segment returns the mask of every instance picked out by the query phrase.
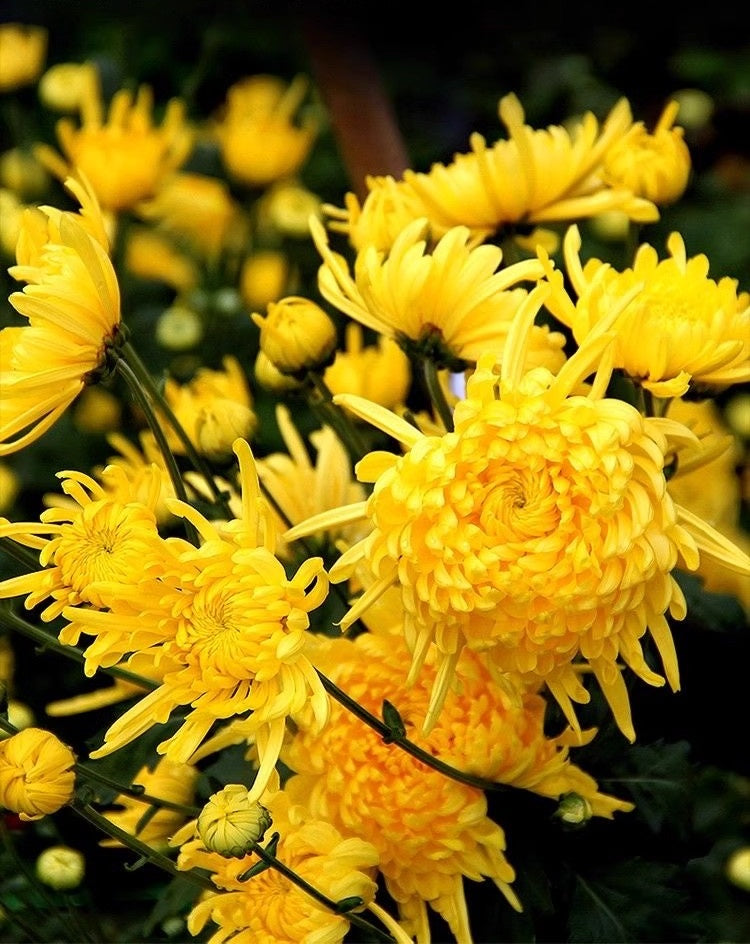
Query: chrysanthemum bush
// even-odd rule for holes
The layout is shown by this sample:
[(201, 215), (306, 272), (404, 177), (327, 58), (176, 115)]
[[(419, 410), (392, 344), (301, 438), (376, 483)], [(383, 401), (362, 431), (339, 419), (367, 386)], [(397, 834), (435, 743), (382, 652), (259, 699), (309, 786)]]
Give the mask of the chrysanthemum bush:
[[(451, 160), (372, 174), (324, 195), (306, 181), (310, 166), (343, 118), (324, 78), (249, 72), (230, 82), (205, 112), (178, 95), (162, 101), (137, 74), (122, 74), (119, 87), (96, 61), (54, 62), (55, 42), (17, 25), (0, 25), (0, 90), (11, 106), (33, 95), (39, 113), (4, 164), (2, 232), (9, 292), (0, 330), (0, 682), (0, 779), (2, 940), (187, 940), (316, 944), (341, 942), (714, 940), (743, 933), (741, 851), (747, 843), (747, 762), (706, 760), (689, 727), (743, 739), (741, 717), (729, 718), (704, 692), (733, 685), (733, 646), (746, 654), (750, 545), (746, 529), (750, 294), (668, 221), (696, 175), (677, 98), (667, 96), (650, 124), (622, 94), (600, 113), (560, 114), (550, 126), (530, 125), (518, 93), (498, 89), (495, 141), (476, 130)], [(713, 648), (697, 674), (696, 644)], [(688, 705), (683, 735), (673, 717)]]

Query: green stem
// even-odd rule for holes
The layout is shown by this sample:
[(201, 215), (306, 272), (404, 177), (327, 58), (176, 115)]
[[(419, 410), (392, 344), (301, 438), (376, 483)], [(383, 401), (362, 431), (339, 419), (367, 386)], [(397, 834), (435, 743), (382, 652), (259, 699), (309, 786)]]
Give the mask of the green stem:
[(507, 789), (508, 785), (484, 779), (461, 771), (447, 764), (421, 748), (386, 724), (362, 706), (343, 691), (332, 681), (316, 669), (318, 675), (326, 691), (338, 702), (380, 735), (386, 744), (392, 743), (426, 765), (454, 780), (477, 789), (498, 791)]
[(425, 384), (432, 403), (440, 418), (447, 432), (452, 432), (454, 428), (453, 413), (447, 401), (439, 379), (437, 368), (434, 361), (424, 357), (420, 359)]
[(376, 935), (378, 940), (390, 942), (394, 940), (390, 934), (382, 931), (366, 920), (351, 912), (342, 913), (336, 902), (329, 898), (313, 886), (308, 884), (305, 880), (273, 855), (257, 843), (253, 843), (252, 849), (268, 866), (276, 870), (304, 892), (324, 906), (337, 914), (344, 914), (351, 923), (361, 929)]
[(341, 410), (333, 401), (333, 397), (321, 374), (311, 371), (307, 375), (307, 380), (313, 391), (317, 394), (317, 398), (312, 400), (312, 406), (320, 413), (322, 420), (332, 426), (347, 450), (354, 465), (370, 450), (348, 415)]
[(27, 571), (32, 572), (38, 570), (40, 567), (38, 554), (16, 542), (13, 538), (8, 537), (0, 539), (0, 548), (10, 556), (14, 557), (18, 562), (22, 564)]
[(215, 504), (219, 505), (227, 518), (234, 518), (226, 498), (217, 485), (212, 470), (202, 456), (198, 453), (188, 435), (163, 394), (159, 389), (148, 370), (141, 360), (136, 350), (129, 341), (125, 341), (120, 348), (120, 354), (150, 398), (167, 420), (184, 448), (187, 456), (194, 467), (205, 479)]
[(85, 780), (96, 782), (115, 790), (120, 794), (139, 800), (146, 804), (175, 811), (184, 815), (189, 818), (196, 818), (200, 812), (198, 808), (170, 801), (152, 795), (138, 788), (138, 784), (124, 785), (93, 769), (90, 765), (79, 762), (74, 765), (75, 772)]
[(158, 852), (129, 833), (116, 826), (105, 817), (96, 811), (90, 804), (74, 799), (70, 806), (73, 811), (110, 837), (115, 839), (147, 861), (167, 872), (174, 877), (184, 878), (203, 889), (216, 893), (217, 889), (208, 876), (196, 870), (180, 870), (172, 859)]
[[(5, 607), (0, 607), (0, 625), (10, 629), (14, 629), (46, 648), (50, 649), (57, 653), (80, 663), (85, 661), (85, 654), (75, 646), (68, 646), (59, 642), (55, 636), (23, 620), (10, 610)], [(159, 687), (159, 683), (136, 674), (128, 670), (114, 667), (100, 667), (99, 671), (118, 679), (131, 683), (145, 689), (153, 690)]]

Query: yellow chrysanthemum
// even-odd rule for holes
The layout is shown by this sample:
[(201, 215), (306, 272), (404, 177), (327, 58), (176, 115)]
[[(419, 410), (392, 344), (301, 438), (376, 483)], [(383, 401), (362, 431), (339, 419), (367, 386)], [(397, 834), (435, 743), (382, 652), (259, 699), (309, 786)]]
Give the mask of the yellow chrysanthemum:
[[(190, 383), (180, 384), (172, 378), (167, 379), (164, 393), (171, 407), (190, 440), (199, 452), (213, 459), (226, 459), (232, 455), (232, 445), (237, 438), (252, 438), (257, 426), (257, 418), (253, 410), (253, 400), (247, 378), (237, 358), (227, 354), (222, 361), (222, 370), (200, 367)], [(169, 429), (168, 437), (172, 450), (178, 454), (184, 454), (186, 448), (178, 437)]]
[(656, 250), (647, 243), (639, 247), (632, 267), (620, 272), (594, 257), (582, 265), (580, 260), (581, 238), (575, 225), (565, 235), (564, 250), (567, 273), (577, 297), (575, 304), (568, 295), (560, 272), (548, 274), (554, 289), (547, 302), (548, 309), (572, 330), (578, 344), (628, 295), (630, 299), (613, 328), (617, 336), (614, 364), (658, 397), (682, 396), (690, 386), (721, 388), (750, 380), (750, 293), (738, 290), (737, 280), (725, 276), (717, 281), (708, 277), (709, 261), (703, 253), (687, 259), (683, 237), (674, 231), (667, 240), (669, 258), (659, 261)]
[(240, 272), (239, 289), (243, 302), (250, 311), (264, 310), (268, 304), (278, 300), (288, 293), (289, 287), (292, 283), (293, 272), (289, 258), (282, 252), (274, 250), (258, 250), (245, 259)]
[[(165, 807), (159, 807), (155, 813), (144, 820), (144, 816), (149, 810), (149, 801), (128, 795), (118, 795), (113, 802), (115, 808), (103, 811), (103, 815), (113, 824), (158, 851), (168, 851), (169, 839), (185, 820), (184, 813)], [(175, 804), (188, 805), (192, 803), (199, 774), (198, 768), (187, 764), (178, 764), (162, 757), (151, 770), (148, 766), (143, 766), (133, 779), (134, 784), (142, 786), (146, 794)], [(117, 839), (103, 839), (99, 844), (104, 847), (122, 848), (123, 844)]]
[(89, 74), (81, 103), (81, 125), (77, 128), (72, 119), (63, 116), (56, 125), (57, 136), (64, 158), (47, 145), (39, 145), (37, 151), (40, 159), (53, 174), (63, 179), (75, 169), (87, 177), (102, 207), (115, 213), (132, 208), (140, 202), (153, 196), (167, 175), (182, 165), (189, 155), (193, 145), (193, 134), (186, 122), (184, 101), (174, 98), (167, 103), (161, 127), (153, 123), (153, 94), (150, 86), (142, 85), (135, 94), (126, 89), (119, 90), (112, 98), (106, 116), (98, 73), (93, 69)]
[(197, 285), (200, 277), (198, 267), (188, 255), (179, 251), (170, 239), (163, 234), (146, 227), (136, 225), (127, 230), (124, 263), (128, 271), (139, 278), (160, 281), (172, 286), (178, 293), (187, 293)]
[(284, 737), (286, 718), (309, 700), (319, 724), (326, 722), (329, 699), (306, 654), (310, 614), (327, 596), (328, 582), (320, 557), (306, 560), (291, 578), (274, 554), (275, 536), (269, 510), (261, 497), (251, 451), (245, 440), (235, 442), (242, 485), (242, 517), (226, 522), (209, 522), (192, 507), (176, 500), (169, 504), (175, 514), (191, 522), (202, 539), (199, 548), (179, 538), (168, 538), (152, 553), (131, 566), (127, 578), (105, 579), (87, 588), (90, 597), (95, 593), (99, 609), (69, 606), (61, 614), (70, 623), (60, 632), (61, 641), (76, 645), (81, 633), (97, 637), (85, 651), (85, 672), (91, 676), (99, 665), (113, 665), (127, 653), (143, 651), (174, 660), (178, 668), (165, 674), (161, 685), (126, 711), (107, 731), (103, 745), (90, 756), (103, 757), (127, 744), (154, 725), (167, 721), (173, 711), (185, 705), (191, 708), (176, 731), (159, 745), (158, 752), (177, 762), (188, 762), (216, 721), (251, 712), (261, 763), (253, 789), (254, 799), (261, 793), (274, 767)]
[[(281, 536), (289, 526), (299, 523), (320, 512), (331, 511), (363, 499), (365, 495), (363, 487), (353, 479), (350, 461), (346, 450), (332, 429), (326, 426), (311, 433), (309, 439), (316, 454), (314, 465), (306, 444), (293, 424), (289, 410), (284, 405), (276, 405), (276, 418), (287, 452), (271, 453), (257, 460), (256, 465), (259, 478), (275, 507), (274, 516), (278, 524), (279, 542), (276, 552), (286, 557), (290, 555), (290, 548)], [(345, 526), (339, 529), (333, 526), (321, 536), (332, 549), (340, 538), (350, 541), (362, 537), (362, 527)]]
[[(455, 226), (429, 251), (426, 237), (428, 222), (424, 219), (413, 221), (397, 238), (387, 256), (370, 246), (356, 255), (353, 279), (344, 258), (330, 250), (323, 225), (311, 218), (311, 233), (323, 260), (317, 277), (321, 295), (345, 314), (370, 329), (396, 339), (402, 347), (415, 348), (443, 366), (458, 368), (476, 360), (481, 351), (493, 350), (501, 355), (513, 317), (519, 307), (537, 303), (537, 298), (522, 288), (510, 289), (522, 281), (534, 281), (542, 275), (537, 260), (525, 260), (500, 269), (503, 251), (494, 245), (470, 246), (468, 228)], [(564, 361), (564, 335), (535, 324), (529, 346), (531, 362), (557, 368)]]
[(48, 46), (48, 30), (41, 26), (10, 22), (0, 24), (0, 94), (29, 84), (35, 81), (43, 68)]
[(270, 76), (252, 76), (235, 84), (228, 90), (222, 116), (215, 129), (223, 160), (229, 174), (243, 184), (254, 187), (265, 187), (283, 178), (294, 176), (307, 159), (317, 133), (316, 123), (310, 119), (297, 123), (296, 116), (307, 92), (308, 81), (300, 75), (288, 86), (280, 79)]
[(34, 727), (30, 727), (0, 741), (0, 806), (18, 814), (23, 821), (37, 820), (62, 808), (72, 799), (75, 783), (75, 774), (73, 769), (76, 759), (72, 750), (49, 731)]
[(92, 62), (61, 62), (53, 65), (41, 76), (38, 86), (39, 99), (45, 107), (60, 112), (75, 112), (81, 108), (92, 86), (96, 81), (96, 65)]
[(133, 572), (137, 574), (159, 539), (153, 510), (157, 492), (153, 487), (148, 503), (124, 503), (108, 498), (100, 484), (86, 474), (71, 471), (58, 473), (63, 493), (73, 500), (43, 511), (38, 522), (0, 522), (0, 535), (38, 551), (41, 569), (0, 581), (0, 599), (25, 596), (25, 607), (29, 609), (50, 600), (39, 615), (46, 622), (56, 619), (66, 606), (82, 603), (101, 604), (96, 591), (97, 582), (105, 580), (129, 583)]
[(673, 203), (683, 195), (688, 183), (691, 167), (691, 156), (684, 138), (684, 128), (673, 126), (681, 106), (677, 100), (671, 100), (665, 107), (653, 132), (649, 133), (643, 122), (635, 122), (628, 131), (605, 155), (603, 167), (603, 177), (612, 188), (622, 187), (660, 206)]
[(311, 370), (319, 370), (332, 360), (337, 341), (336, 325), (324, 309), (312, 300), (302, 296), (287, 296), (277, 301), (268, 303), (266, 316), (253, 312), (250, 319), (260, 328), (259, 348), (280, 373), (303, 377)]
[(345, 347), (336, 353), (334, 361), (324, 372), (324, 382), (332, 394), (351, 393), (359, 395), (392, 409), (405, 403), (411, 381), (411, 369), (409, 359), (405, 353), (391, 337), (379, 335), (375, 344), (365, 345), (361, 326), (355, 322), (349, 322), (345, 329)]
[(161, 228), (179, 238), (185, 239), (189, 245), (210, 256), (215, 256), (227, 245), (233, 232), (238, 234), (241, 228), (242, 218), (240, 207), (232, 197), (226, 182), (217, 178), (195, 173), (176, 173), (165, 180), (152, 198), (137, 205), (135, 209), (140, 217), (156, 224)]
[[(187, 926), (193, 936), (198, 934), (210, 918), (219, 927), (208, 940), (208, 944), (282, 944), (341, 944), (350, 926), (346, 915), (337, 915), (317, 902), (275, 869), (269, 868), (244, 883), (238, 878), (259, 861), (255, 853), (232, 859), (207, 850), (200, 838), (196, 821), (177, 832), (170, 844), (179, 847), (178, 869), (200, 868), (209, 871), (213, 881), (222, 892), (204, 895), (190, 913)], [(358, 838), (342, 835), (331, 823), (310, 816), (302, 805), (292, 806), (285, 791), (279, 790), (278, 777), (273, 776), (270, 787), (259, 799), (273, 820), (273, 829), (281, 836), (275, 855), (289, 868), (333, 901), (355, 896), (362, 898), (366, 906), (374, 910), (376, 851), (371, 844)]]
[(116, 343), (120, 321), (120, 294), (116, 276), (108, 254), (108, 243), (103, 220), (92, 192), (70, 178), (66, 186), (81, 201), (81, 213), (62, 212), (49, 206), (25, 215), (17, 248), (17, 264), (8, 270), (15, 279), (27, 282), (22, 291), (11, 294), (9, 303), (28, 320), (28, 325), (4, 327), (0, 332), (0, 456), (19, 450), (45, 433), (57, 420), (106, 361), (108, 345)]
[[(591, 667), (624, 734), (635, 738), (620, 660), (651, 685), (665, 681), (644, 660), (639, 640), (648, 629), (659, 650), (671, 688), (678, 688), (678, 666), (666, 613), (680, 620), (685, 614), (685, 600), (671, 572), (678, 565), (695, 570), (703, 553), (742, 573), (750, 573), (750, 559), (698, 517), (673, 504), (666, 491), (665, 458), (677, 444), (695, 440), (685, 426), (667, 419), (645, 418), (628, 403), (604, 396), (611, 374), (612, 338), (608, 333), (592, 334), (556, 375), (541, 367), (524, 373), (525, 348), (534, 312), (529, 307), (513, 323), (501, 366), (492, 352), (482, 357), (454, 411), (455, 431), (429, 436), (387, 410), (360, 398), (340, 394), (335, 401), (403, 443), (404, 456), (374, 451), (356, 466), (356, 477), (375, 486), (367, 501), (336, 512), (336, 524), (368, 519), (372, 533), (341, 556), (329, 575), (333, 581), (345, 580), (362, 561), (375, 579), (341, 622), (346, 629), (388, 588), (398, 587), (405, 612), (405, 633), (413, 658), (410, 677), (413, 682), (430, 647), (436, 645), (442, 663), (425, 725), (427, 731), (437, 719), (463, 645), (485, 651), (499, 671), (517, 672), (546, 683), (572, 724), (577, 724), (570, 701), (588, 701), (574, 665), (577, 659)], [(324, 514), (290, 530), (288, 541), (331, 524), (332, 514)], [(603, 333), (619, 315), (617, 307), (599, 327)], [(596, 370), (587, 394), (574, 392)]]

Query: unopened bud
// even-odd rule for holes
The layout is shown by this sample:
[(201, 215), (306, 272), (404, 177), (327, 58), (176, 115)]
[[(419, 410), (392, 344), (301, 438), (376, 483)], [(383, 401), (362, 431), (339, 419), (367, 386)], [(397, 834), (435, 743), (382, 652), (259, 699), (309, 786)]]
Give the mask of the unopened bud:
[(192, 348), (200, 341), (203, 335), (203, 326), (200, 316), (189, 308), (181, 305), (176, 305), (165, 310), (157, 321), (156, 330), (156, 337), (161, 346), (169, 350), (180, 351)]
[(266, 318), (254, 312), (251, 319), (260, 327), (260, 348), (281, 373), (294, 375), (326, 366), (331, 360), (336, 348), (337, 336), (335, 323), (322, 308), (309, 299), (298, 296), (289, 296), (268, 305)]
[(217, 399), (214, 404), (201, 410), (196, 423), (197, 446), (201, 454), (212, 460), (219, 461), (232, 457), (232, 445), (237, 438), (250, 439), (256, 428), (257, 419), (253, 410), (246, 405), (229, 399)]
[(47, 848), (39, 856), (36, 863), (36, 875), (41, 882), (50, 887), (57, 890), (70, 890), (79, 886), (84, 876), (85, 870), (85, 858), (81, 852), (68, 846), (60, 845)]
[(256, 359), (254, 371), (257, 382), (265, 389), (274, 393), (283, 393), (297, 389), (301, 386), (301, 382), (290, 375), (281, 373), (264, 353), (263, 351), (259, 351)]
[(576, 826), (586, 823), (592, 817), (593, 813), (590, 801), (574, 791), (563, 796), (560, 801), (556, 814), (565, 824)]
[(750, 846), (745, 846), (737, 849), (729, 856), (725, 866), (725, 873), (730, 882), (736, 886), (746, 891), (750, 891)]
[(206, 849), (228, 858), (235, 857), (239, 858), (247, 854), (256, 842), (260, 841), (271, 824), (272, 819), (268, 810), (256, 801), (248, 802), (249, 792), (242, 784), (230, 784), (210, 797), (200, 814), (197, 821), (198, 833)]

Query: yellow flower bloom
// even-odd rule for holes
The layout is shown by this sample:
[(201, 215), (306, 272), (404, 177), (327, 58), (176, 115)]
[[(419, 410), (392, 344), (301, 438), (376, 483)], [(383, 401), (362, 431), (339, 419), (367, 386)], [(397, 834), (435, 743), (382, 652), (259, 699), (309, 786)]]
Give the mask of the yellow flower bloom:
[(139, 571), (147, 559), (149, 549), (159, 540), (153, 508), (157, 492), (153, 487), (149, 505), (132, 502), (125, 504), (109, 499), (100, 484), (85, 474), (71, 471), (59, 473), (63, 492), (74, 501), (43, 511), (38, 522), (0, 522), (0, 535), (39, 551), (40, 570), (19, 575), (0, 582), (0, 600), (24, 595), (26, 608), (31, 609), (45, 601), (51, 600), (40, 613), (41, 620), (48, 621), (57, 618), (66, 606), (82, 603), (100, 604), (95, 584), (103, 580), (129, 582), (131, 573)]
[(146, 651), (173, 659), (178, 667), (165, 675), (161, 685), (126, 711), (106, 732), (104, 745), (90, 754), (95, 758), (105, 756), (127, 744), (154, 725), (166, 721), (177, 707), (192, 706), (176, 732), (156, 748), (175, 762), (188, 762), (217, 720), (251, 712), (261, 763), (251, 792), (254, 800), (262, 793), (278, 757), (285, 732), (286, 718), (310, 700), (318, 723), (325, 723), (329, 699), (305, 652), (309, 645), (309, 612), (319, 606), (327, 596), (328, 582), (320, 557), (306, 560), (291, 578), (273, 552), (275, 537), (271, 515), (261, 497), (251, 451), (245, 440), (237, 440), (234, 448), (240, 462), (242, 489), (242, 517), (224, 523), (207, 521), (191, 506), (175, 500), (169, 504), (176, 515), (192, 522), (202, 541), (200, 548), (178, 538), (165, 539), (155, 551), (130, 568), (129, 580), (103, 580), (88, 589), (89, 594), (96, 592), (100, 609), (68, 606), (62, 616), (71, 623), (61, 631), (61, 641), (76, 644), (81, 632), (97, 637), (85, 651), (85, 671), (91, 675), (98, 665), (113, 665), (127, 653)]
[(64, 62), (53, 65), (41, 76), (38, 86), (39, 99), (47, 108), (60, 112), (76, 112), (83, 106), (91, 88), (96, 86), (97, 78), (96, 66), (91, 62), (78, 63), (74, 62)]
[[(226, 858), (216, 852), (209, 852), (199, 837), (197, 826), (193, 822), (172, 837), (171, 845), (179, 846), (178, 868), (185, 870), (197, 867), (211, 871), (213, 881), (222, 892), (204, 894), (188, 917), (188, 930), (196, 936), (210, 919), (219, 927), (208, 939), (208, 944), (223, 944), (228, 941), (262, 944), (341, 944), (350, 927), (347, 917), (327, 909), (273, 868), (266, 869), (248, 881), (240, 882), (238, 877), (259, 861), (257, 855), (249, 854), (240, 859)], [(278, 780), (275, 776), (271, 788), (259, 798), (272, 817), (274, 832), (281, 834), (276, 854), (284, 864), (333, 901), (355, 896), (362, 898), (366, 906), (374, 909), (376, 852), (371, 843), (342, 834), (327, 821), (311, 817), (302, 805), (292, 806), (285, 792), (278, 789)]]
[[(501, 366), (492, 352), (482, 357), (467, 383), (466, 395), (454, 408), (455, 432), (429, 436), (372, 402), (341, 394), (334, 401), (403, 443), (404, 456), (375, 451), (357, 464), (358, 480), (375, 484), (370, 498), (335, 513), (338, 526), (364, 518), (372, 525), (369, 536), (345, 552), (329, 573), (335, 583), (348, 578), (361, 561), (375, 578), (340, 624), (348, 628), (388, 587), (398, 587), (405, 611), (405, 635), (413, 656), (412, 682), (433, 643), (440, 654), (441, 667), (424, 728), (428, 731), (437, 719), (462, 647), (485, 650), (497, 669), (545, 682), (573, 725), (577, 724), (570, 700), (587, 701), (574, 662), (590, 665), (623, 733), (634, 739), (627, 693), (619, 659), (650, 685), (665, 682), (644, 660), (639, 640), (647, 629), (658, 647), (671, 688), (679, 687), (677, 660), (665, 612), (684, 619), (686, 602), (671, 572), (678, 565), (695, 571), (702, 553), (741, 573), (750, 573), (750, 559), (703, 521), (672, 502), (666, 490), (665, 459), (679, 443), (695, 441), (686, 426), (665, 419), (645, 418), (628, 403), (604, 396), (611, 374), (611, 336), (606, 331), (620, 314), (616, 308), (556, 374), (540, 367), (524, 373), (524, 352), (534, 310), (521, 311), (514, 322)], [(330, 525), (333, 517), (325, 513), (286, 532), (287, 541)], [(578, 394), (582, 381), (596, 371), (586, 394)]]
[[(501, 355), (513, 317), (519, 307), (537, 302), (524, 288), (508, 289), (520, 282), (538, 280), (542, 271), (536, 260), (526, 260), (500, 269), (502, 249), (489, 244), (471, 248), (467, 227), (453, 227), (429, 252), (426, 235), (428, 224), (424, 218), (411, 223), (397, 238), (387, 256), (370, 246), (356, 255), (353, 279), (344, 258), (330, 249), (323, 226), (311, 218), (312, 237), (323, 259), (318, 275), (318, 286), (323, 297), (351, 318), (370, 329), (396, 339), (400, 345), (417, 349), (441, 365), (460, 369), (476, 359), (481, 351), (494, 350)], [(564, 336), (543, 326), (534, 326), (530, 345), (535, 357), (557, 368), (564, 360)]]
[[(120, 322), (120, 299), (118, 283), (108, 253), (108, 243), (101, 214), (92, 193), (71, 179), (66, 184), (83, 205), (80, 214), (43, 207), (41, 211), (27, 211), (17, 246), (17, 264), (8, 270), (14, 278), (28, 283), (22, 291), (11, 294), (9, 303), (30, 322), (25, 326), (0, 329), (0, 456), (19, 450), (49, 430), (105, 362), (108, 346), (116, 342)], [(45, 223), (40, 232), (40, 219)]]
[(0, 741), (0, 806), (18, 814), (23, 821), (37, 820), (60, 809), (69, 803), (73, 796), (75, 781), (74, 765), (76, 761), (73, 751), (49, 731), (34, 727), (30, 727)]
[(153, 94), (150, 86), (142, 85), (135, 95), (126, 89), (119, 90), (111, 100), (105, 121), (104, 106), (97, 72), (92, 72), (81, 103), (81, 125), (77, 128), (71, 118), (60, 118), (55, 129), (64, 158), (46, 145), (39, 145), (37, 152), (41, 160), (53, 174), (63, 179), (75, 169), (87, 177), (102, 207), (114, 213), (132, 208), (140, 202), (153, 196), (166, 176), (185, 162), (193, 146), (193, 137), (185, 119), (185, 104), (177, 98), (168, 102), (160, 128), (153, 123)]
[[(166, 852), (169, 848), (169, 838), (184, 824), (185, 816), (178, 811), (161, 806), (145, 823), (141, 822), (149, 808), (148, 800), (123, 794), (117, 796), (113, 802), (115, 809), (108, 809), (102, 813), (111, 823), (158, 851)], [(160, 758), (152, 770), (147, 766), (142, 767), (133, 779), (133, 783), (142, 786), (146, 794), (175, 804), (190, 805), (193, 801), (199, 773), (197, 768), (188, 764), (175, 763), (166, 758)], [(109, 838), (99, 841), (101, 847), (120, 848), (124, 845), (118, 840)]]
[[(575, 304), (568, 295), (560, 272), (548, 274), (554, 289), (546, 303), (551, 312), (571, 329), (579, 344), (615, 306), (623, 309), (613, 328), (617, 336), (614, 364), (655, 395), (662, 397), (682, 396), (691, 384), (700, 388), (721, 388), (750, 380), (750, 293), (738, 290), (737, 280), (725, 277), (717, 281), (708, 277), (709, 261), (703, 253), (687, 259), (683, 238), (674, 231), (666, 242), (670, 258), (660, 261), (654, 248), (644, 243), (638, 248), (633, 266), (620, 272), (594, 257), (582, 266), (580, 258), (581, 238), (575, 225), (565, 235), (564, 250), (567, 273), (577, 297)], [(621, 305), (626, 296), (630, 303)]]
[(10, 22), (0, 24), (0, 93), (11, 91), (34, 82), (43, 68), (48, 46), (48, 30), (43, 27)]
[(186, 293), (196, 286), (199, 280), (199, 271), (193, 260), (176, 248), (172, 241), (163, 234), (145, 227), (133, 226), (127, 233), (124, 263), (128, 271), (140, 278), (161, 281), (171, 286), (179, 293)]
[[(190, 382), (181, 385), (172, 378), (167, 379), (164, 392), (174, 412), (194, 446), (203, 454), (213, 459), (224, 459), (232, 456), (232, 445), (237, 438), (251, 438), (257, 426), (257, 418), (253, 410), (253, 402), (246, 376), (237, 358), (228, 354), (223, 358), (221, 371), (204, 367), (200, 368)], [(168, 435), (171, 448), (176, 454), (184, 454), (184, 445), (170, 429)]]
[(137, 205), (135, 209), (140, 217), (155, 224), (209, 256), (216, 256), (227, 244), (233, 231), (239, 231), (241, 220), (241, 209), (232, 197), (226, 182), (217, 178), (195, 173), (177, 173), (168, 177), (160, 186), (152, 198)]
[(252, 320), (260, 329), (260, 349), (281, 373), (295, 375), (323, 367), (332, 359), (337, 340), (336, 326), (328, 314), (312, 300), (299, 296), (288, 296), (276, 302), (269, 303), (265, 317), (256, 312), (251, 315)]
[(317, 124), (311, 119), (296, 123), (296, 115), (307, 92), (308, 81), (300, 75), (288, 86), (280, 79), (270, 76), (253, 76), (236, 83), (228, 90), (222, 116), (215, 129), (223, 160), (229, 174), (242, 184), (253, 187), (265, 187), (280, 179), (295, 175), (307, 159), (317, 133)]
[(674, 100), (667, 103), (653, 132), (649, 134), (643, 122), (635, 122), (627, 132), (605, 155), (603, 167), (603, 177), (611, 187), (627, 189), (659, 206), (672, 204), (683, 195), (688, 183), (691, 167), (691, 156), (684, 138), (684, 128), (673, 126), (680, 108), (679, 102)]
[[(310, 433), (309, 440), (316, 454), (315, 465), (311, 461), (308, 447), (293, 424), (289, 410), (284, 405), (276, 405), (276, 418), (287, 452), (271, 453), (257, 460), (256, 465), (259, 479), (283, 517), (274, 510), (274, 516), (278, 523), (279, 535), (277, 553), (285, 557), (290, 556), (291, 550), (281, 536), (290, 525), (297, 524), (320, 512), (331, 511), (365, 498), (364, 488), (353, 479), (350, 461), (346, 450), (332, 429), (327, 426)], [(363, 536), (363, 528), (351, 525), (338, 528), (333, 525), (319, 537), (332, 548), (340, 538), (351, 541)]]
[(248, 789), (240, 784), (229, 784), (209, 798), (197, 819), (197, 831), (207, 850), (218, 853), (224, 857), (237, 858), (242, 857), (251, 851), (253, 844), (262, 840), (267, 830), (272, 825), (272, 819), (267, 809), (256, 801), (250, 802)]
[(244, 304), (251, 310), (265, 309), (268, 304), (278, 300), (286, 294), (292, 276), (290, 262), (284, 253), (273, 250), (262, 250), (254, 253), (246, 258), (241, 268), (239, 290)]
[(351, 393), (363, 396), (392, 410), (405, 402), (411, 382), (411, 369), (408, 357), (391, 337), (379, 335), (375, 345), (364, 345), (362, 326), (355, 322), (348, 322), (345, 331), (345, 348), (336, 352), (334, 361), (324, 372), (324, 382), (332, 394)]

